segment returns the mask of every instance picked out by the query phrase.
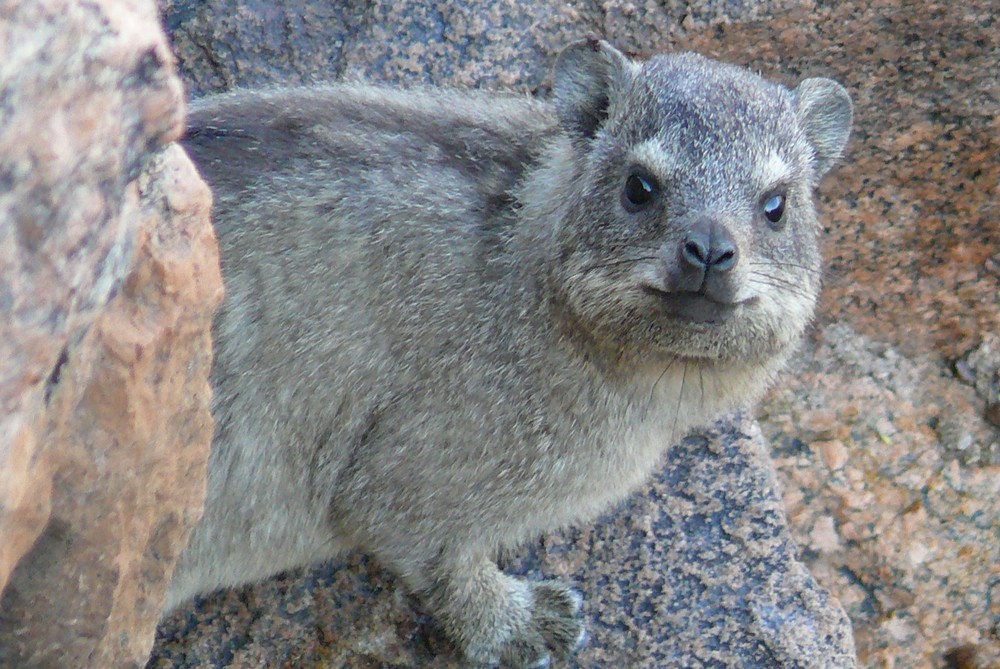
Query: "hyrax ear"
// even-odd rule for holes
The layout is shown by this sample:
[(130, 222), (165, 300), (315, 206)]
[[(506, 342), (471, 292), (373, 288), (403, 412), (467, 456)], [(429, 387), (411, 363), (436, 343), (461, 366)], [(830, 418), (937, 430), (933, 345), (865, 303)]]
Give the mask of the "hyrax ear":
[(846, 144), (852, 124), (853, 108), (850, 96), (842, 86), (833, 80), (824, 78), (811, 78), (802, 81), (794, 91), (796, 114), (815, 152), (816, 170), (817, 178), (827, 172), (841, 155)]
[(591, 36), (572, 44), (563, 50), (558, 57), (555, 65), (553, 91), (556, 110), (561, 127), (573, 136), (587, 139), (592, 138), (600, 125), (607, 117), (610, 95), (615, 84), (633, 64), (625, 56), (605, 41)]

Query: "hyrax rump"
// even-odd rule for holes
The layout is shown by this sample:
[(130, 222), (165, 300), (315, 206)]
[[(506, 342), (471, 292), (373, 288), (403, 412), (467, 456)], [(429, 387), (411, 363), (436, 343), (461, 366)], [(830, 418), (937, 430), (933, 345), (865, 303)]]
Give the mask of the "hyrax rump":
[(852, 101), (842, 87), (828, 79), (808, 79), (791, 91), (746, 71), (687, 53), (633, 62), (604, 42), (590, 39), (569, 46), (557, 60), (551, 104), (511, 95), (433, 90), (402, 92), (361, 85), (231, 93), (194, 104), (184, 145), (212, 189), (227, 297), (215, 323), (215, 433), (204, 516), (181, 560), (168, 595), (168, 610), (197, 593), (251, 581), (358, 547), (398, 574), (473, 664), (536, 668), (573, 651), (584, 636), (577, 594), (558, 581), (527, 582), (501, 573), (493, 560), (499, 550), (594, 516), (643, 484), (668, 446), (690, 429), (757, 398), (780, 368), (812, 316), (821, 277), (813, 187), (840, 155), (850, 130)]

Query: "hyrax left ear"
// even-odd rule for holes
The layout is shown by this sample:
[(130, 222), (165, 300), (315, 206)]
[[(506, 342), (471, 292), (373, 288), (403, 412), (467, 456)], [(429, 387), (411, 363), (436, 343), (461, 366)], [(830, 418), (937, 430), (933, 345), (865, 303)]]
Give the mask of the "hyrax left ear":
[(817, 177), (821, 176), (827, 172), (841, 155), (847, 142), (852, 123), (853, 107), (850, 96), (842, 86), (833, 80), (824, 78), (810, 78), (801, 82), (794, 92), (796, 113), (808, 139), (815, 151), (815, 165)]
[(556, 110), (561, 127), (576, 138), (591, 139), (607, 116), (611, 91), (632, 65), (626, 57), (608, 43), (595, 37), (589, 37), (572, 44), (563, 50), (558, 57), (555, 65), (553, 91)]

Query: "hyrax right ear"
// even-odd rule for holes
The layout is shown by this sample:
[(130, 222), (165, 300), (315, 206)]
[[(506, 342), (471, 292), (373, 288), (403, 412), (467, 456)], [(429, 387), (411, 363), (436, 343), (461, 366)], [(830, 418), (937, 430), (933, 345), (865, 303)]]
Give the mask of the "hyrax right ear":
[(794, 91), (797, 116), (815, 152), (815, 165), (817, 177), (821, 176), (829, 170), (840, 156), (845, 148), (852, 124), (853, 108), (850, 96), (842, 86), (833, 80), (824, 78), (810, 78), (803, 81)]
[(595, 37), (588, 37), (570, 45), (561, 52), (555, 64), (553, 91), (556, 110), (561, 127), (576, 138), (591, 139), (607, 116), (610, 97), (614, 85), (632, 65), (628, 58), (606, 42)]

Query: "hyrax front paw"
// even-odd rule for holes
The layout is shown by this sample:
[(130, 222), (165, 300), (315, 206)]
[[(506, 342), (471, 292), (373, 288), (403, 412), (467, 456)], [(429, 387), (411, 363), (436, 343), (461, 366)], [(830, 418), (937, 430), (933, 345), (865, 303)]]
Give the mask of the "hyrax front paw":
[(480, 566), (474, 576), (465, 573), (452, 574), (445, 585), (436, 591), (429, 602), (446, 631), (475, 665), (482, 667), (500, 667), (504, 669), (539, 669), (550, 666), (553, 659), (566, 658), (581, 646), (586, 636), (580, 609), (583, 598), (569, 587), (557, 581), (527, 582), (503, 574), (492, 564)]
[(506, 666), (519, 667), (548, 667), (552, 657), (564, 659), (582, 646), (585, 639), (585, 630), (580, 612), (582, 597), (575, 591), (557, 580), (529, 584), (532, 595), (531, 625), (525, 636), (531, 642), (527, 647), (533, 649), (527, 653), (520, 653), (518, 644), (509, 645), (507, 657), (502, 659)]
[(466, 654), (480, 665), (510, 669), (542, 669), (551, 665), (553, 658), (565, 659), (583, 644), (585, 633), (580, 609), (582, 597), (567, 586), (557, 581), (534, 583), (520, 582), (512, 579), (521, 588), (527, 588), (527, 597), (516, 597), (518, 609), (501, 614), (521, 619), (522, 623), (505, 629), (501, 626), (494, 630), (480, 630), (481, 642), (465, 647)]

